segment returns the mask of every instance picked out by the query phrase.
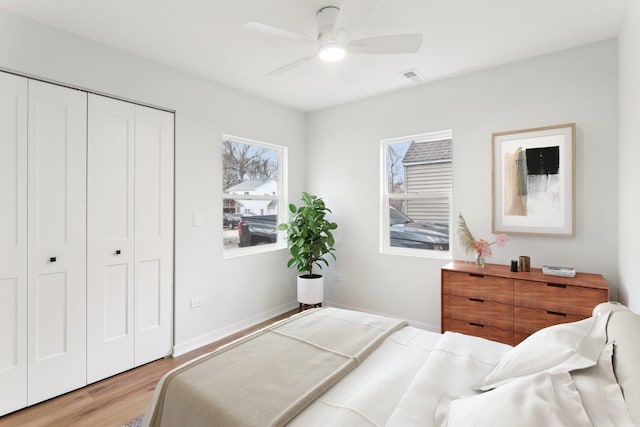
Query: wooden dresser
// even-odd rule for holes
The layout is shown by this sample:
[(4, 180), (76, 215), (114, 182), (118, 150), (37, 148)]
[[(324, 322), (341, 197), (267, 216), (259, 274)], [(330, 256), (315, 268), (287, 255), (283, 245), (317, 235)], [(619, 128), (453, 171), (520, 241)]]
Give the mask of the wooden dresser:
[(601, 275), (595, 274), (578, 273), (572, 278), (544, 275), (540, 269), (533, 269), (529, 272), (511, 272), (509, 266), (489, 264), (484, 268), (477, 267), (473, 262), (454, 261), (441, 268), (441, 327), (442, 331), (453, 331), (482, 337), (512, 345), (516, 345), (537, 330), (556, 324), (580, 320), (591, 316), (592, 309), (598, 304), (609, 300), (609, 289), (607, 283)]

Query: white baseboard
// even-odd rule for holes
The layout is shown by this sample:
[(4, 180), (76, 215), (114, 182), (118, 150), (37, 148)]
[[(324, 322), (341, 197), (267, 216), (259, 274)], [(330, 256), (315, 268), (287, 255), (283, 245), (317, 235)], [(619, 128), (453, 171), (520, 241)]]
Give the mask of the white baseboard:
[[(398, 317), (385, 313), (376, 312), (359, 307), (335, 303), (333, 302), (327, 301), (323, 303), (323, 306), (328, 306), (345, 309), (355, 310), (388, 317)], [(412, 326), (421, 329), (427, 330), (433, 332), (440, 333), (441, 331), (439, 326), (432, 325), (427, 323), (417, 321), (409, 319), (404, 319)]]
[(177, 357), (217, 341), (265, 321), (292, 310), (298, 307), (298, 302), (291, 302), (276, 307), (225, 327), (216, 330), (192, 339), (182, 343), (177, 344), (173, 346), (172, 357)]

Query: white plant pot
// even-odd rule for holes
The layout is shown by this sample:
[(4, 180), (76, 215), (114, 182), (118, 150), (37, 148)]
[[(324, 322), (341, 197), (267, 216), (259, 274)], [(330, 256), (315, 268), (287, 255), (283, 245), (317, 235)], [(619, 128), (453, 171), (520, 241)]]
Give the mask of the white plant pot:
[(297, 298), (300, 303), (309, 305), (322, 303), (324, 298), (324, 278), (322, 275), (314, 274), (313, 277), (302, 277), (310, 275), (300, 275), (297, 279)]

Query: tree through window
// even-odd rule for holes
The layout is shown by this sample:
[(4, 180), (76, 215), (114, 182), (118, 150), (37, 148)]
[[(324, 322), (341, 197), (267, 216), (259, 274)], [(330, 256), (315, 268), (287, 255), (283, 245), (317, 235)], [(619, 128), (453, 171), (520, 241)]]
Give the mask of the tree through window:
[[(286, 156), (286, 148), (270, 144), (225, 135), (222, 144), (223, 166), (223, 237), (225, 255), (231, 255), (250, 252), (260, 252), (283, 246), (276, 225), (283, 220), (280, 216), (285, 198), (284, 180)], [(260, 246), (259, 250), (244, 250), (240, 248), (250, 248)]]

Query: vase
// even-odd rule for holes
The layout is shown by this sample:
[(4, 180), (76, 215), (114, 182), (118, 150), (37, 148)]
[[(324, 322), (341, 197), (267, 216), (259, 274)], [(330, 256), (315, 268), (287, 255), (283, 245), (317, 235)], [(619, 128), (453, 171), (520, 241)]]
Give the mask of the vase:
[(322, 275), (316, 274), (308, 275), (310, 274), (303, 274), (298, 276), (297, 281), (297, 298), (299, 303), (307, 305), (313, 305), (322, 303), (324, 298), (324, 279)]
[(476, 258), (476, 265), (479, 267), (484, 268), (485, 266), (485, 259), (483, 255), (479, 254), (478, 254)]

